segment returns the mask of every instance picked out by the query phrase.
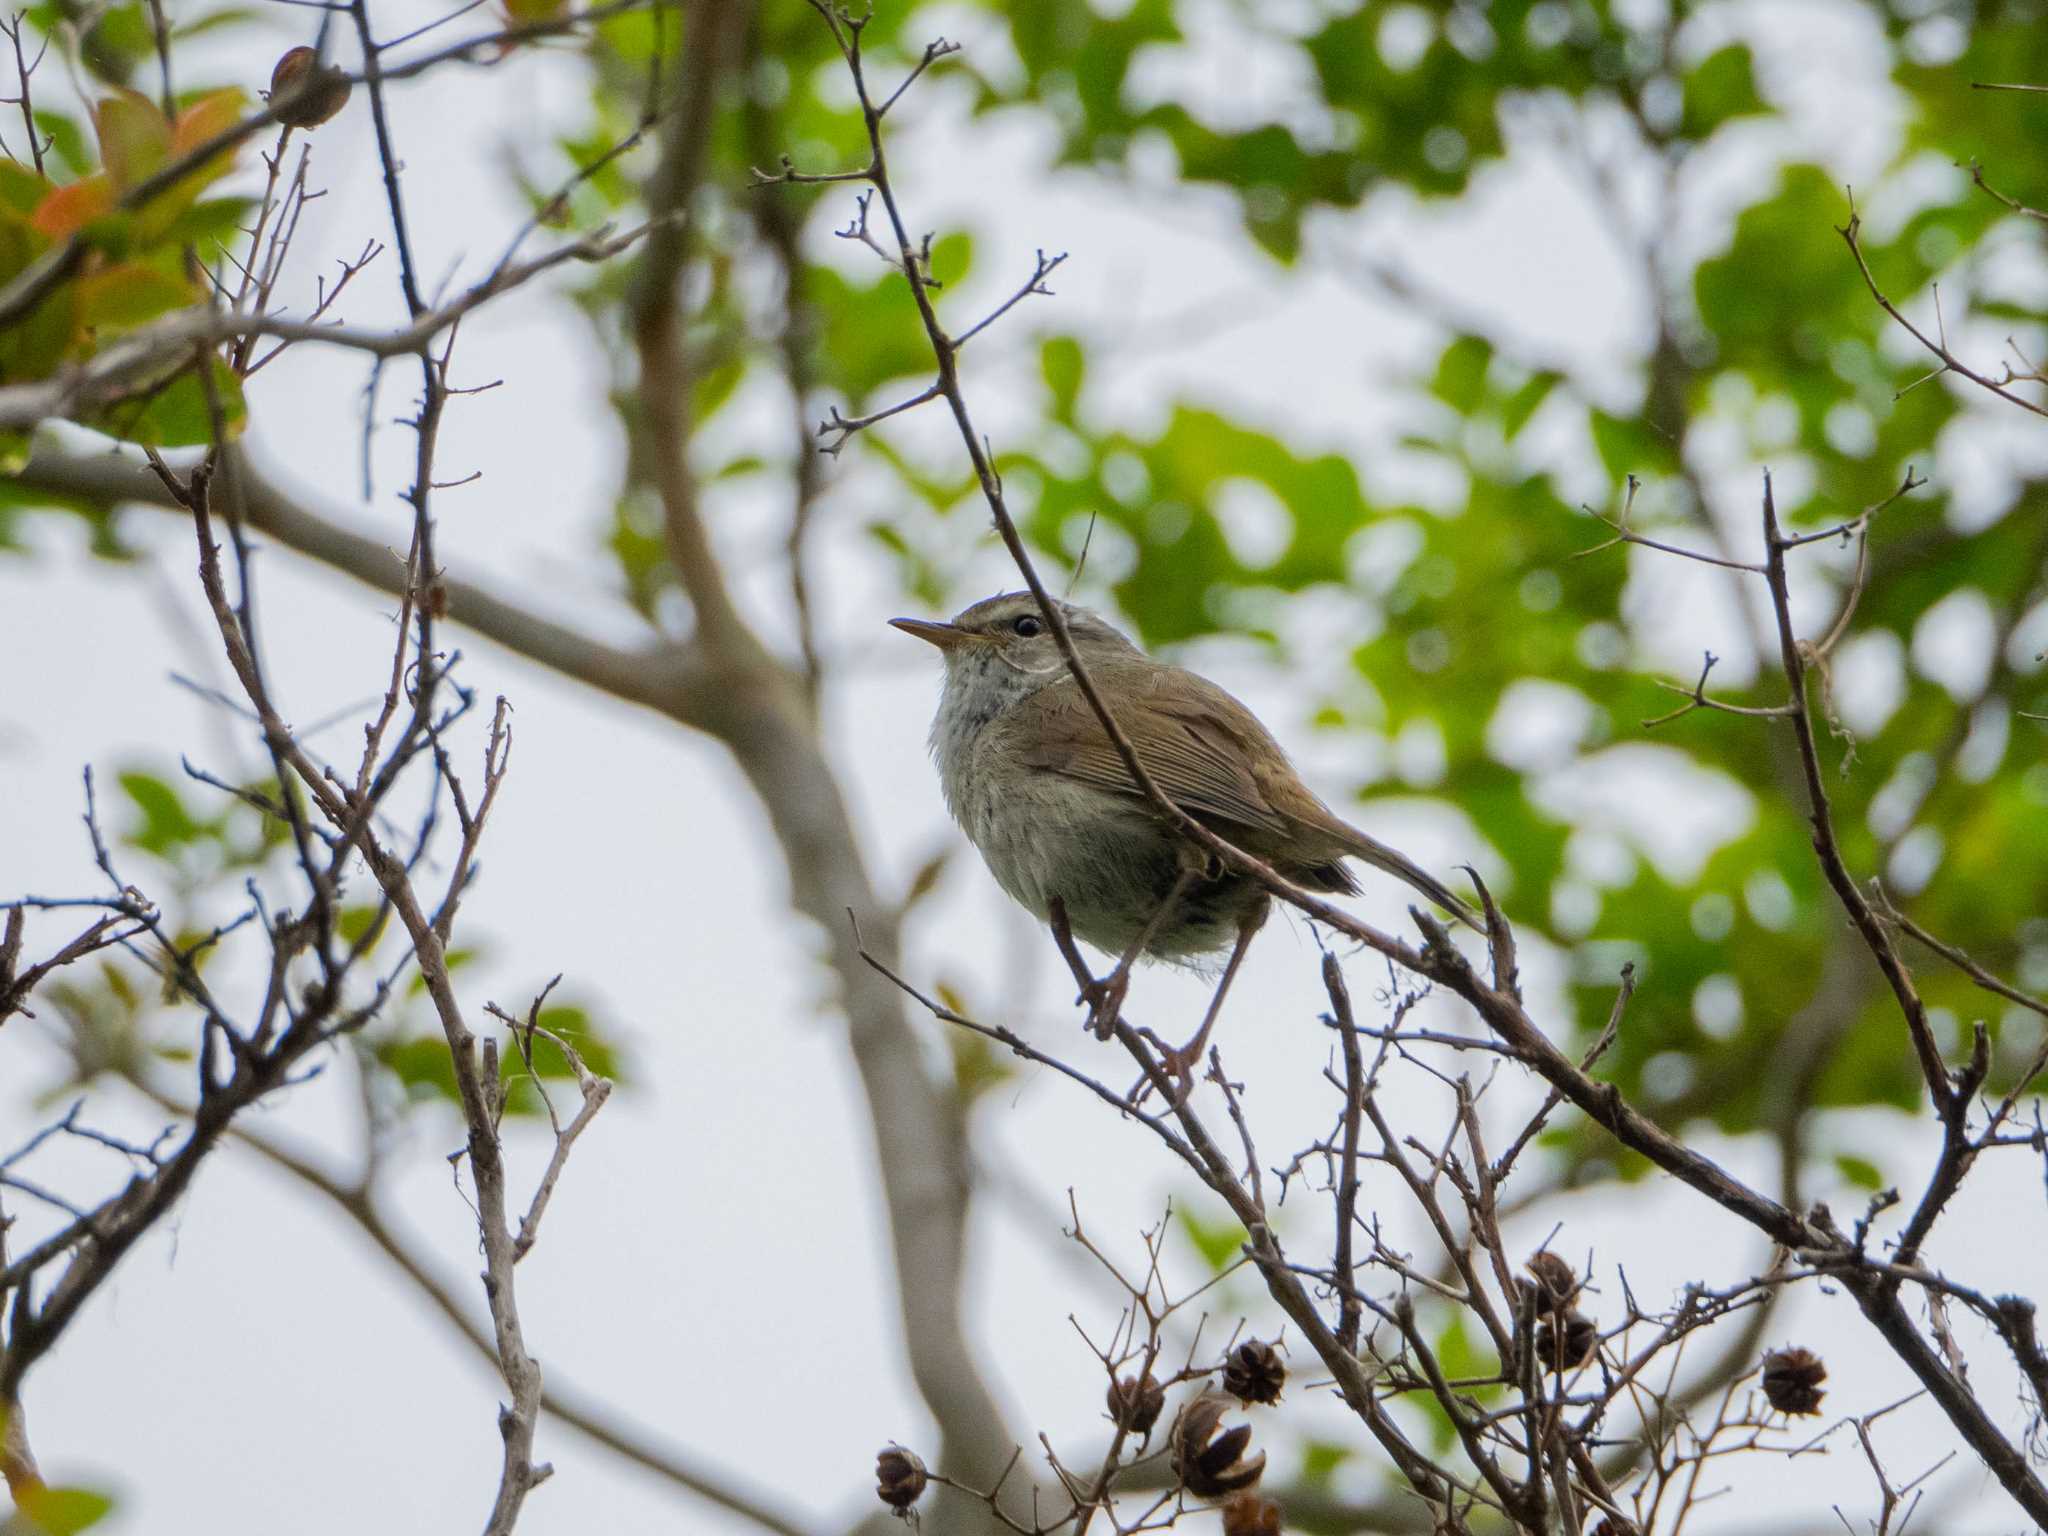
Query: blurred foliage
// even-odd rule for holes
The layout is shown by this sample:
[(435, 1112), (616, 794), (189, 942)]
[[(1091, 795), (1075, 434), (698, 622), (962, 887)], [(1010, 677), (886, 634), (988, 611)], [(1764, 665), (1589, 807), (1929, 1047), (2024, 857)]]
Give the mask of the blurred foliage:
[[(1324, 702), (1319, 724), (1367, 743), (1429, 742), (1428, 771), (1389, 769), (1358, 794), (1436, 797), (1461, 811), (1503, 872), (1510, 914), (1565, 957), (1582, 1038), (1604, 1023), (1622, 960), (1637, 960), (1642, 986), (1604, 1072), (1674, 1124), (1704, 1116), (1730, 1132), (1771, 1126), (1795, 1104), (1916, 1103), (1918, 1082), (1894, 1010), (1814, 864), (1789, 731), (1704, 709), (1646, 731), (1682, 701), (1668, 691), (1670, 556), (1619, 547), (1579, 558), (1609, 534), (1579, 506), (1586, 478), (1643, 481), (1635, 527), (1671, 542), (1754, 559), (1762, 477), (1739, 507), (1709, 484), (1714, 440), (1779, 471), (1780, 512), (1793, 530), (1824, 528), (1885, 499), (1915, 465), (1931, 483), (1873, 521), (1868, 588), (1836, 655), (1859, 695), (1823, 702), (1833, 812), (1852, 866), (2004, 976), (2048, 975), (2048, 779), (2039, 714), (2048, 491), (2021, 463), (1987, 509), (1953, 504), (1955, 470), (1972, 444), (2039, 430), (2011, 407), (1941, 379), (1874, 304), (1839, 233), (1852, 209), (1833, 169), (1769, 150), (1799, 73), (1770, 28), (1732, 5), (1681, 6), (1675, 19), (1589, 0), (1437, 6), (1373, 3), (1278, 15), (1256, 5), (988, 3), (999, 36), (940, 66), (890, 121), (900, 144), (966, 115), (1030, 114), (1050, 135), (1053, 161), (1166, 198), (1177, 181), (1227, 190), (1276, 287), (1313, 268), (1312, 217), (1371, 219), (1382, 191), (1424, 202), (1464, 197), (1487, 167), (1531, 149), (1528, 124), (1663, 182), (1667, 201), (1632, 241), (1659, 320), (1632, 403), (1604, 396), (1465, 321), (1447, 324), (1436, 364), (1407, 380), (1403, 433), (1336, 453), (1293, 442), (1284, 399), (1262, 412), (1198, 397), (1169, 402), (1138, 429), (1097, 409), (1089, 386), (1110, 355), (1052, 303), (1003, 321), (1038, 336), (1039, 426), (995, 445), (1008, 493), (1044, 558), (1070, 569), (1091, 523), (1115, 607), (1151, 647), (1233, 632), (1287, 662), (1290, 594), (1341, 591), (1351, 607), (1353, 680)], [(861, 127), (830, 40), (801, 0), (768, 0), (720, 128), (707, 240), (697, 460), (709, 478), (727, 471), (717, 413), (796, 374), (809, 418), (873, 410), (917, 389), (931, 369), (904, 285), (882, 267), (822, 258), (819, 235), (853, 214), (849, 188), (750, 189), (750, 165), (835, 169), (861, 162)], [(1980, 161), (1992, 186), (2028, 205), (2048, 205), (2041, 98), (1970, 90), (1971, 80), (2048, 81), (2048, 33), (2035, 6), (1987, 4), (1932, 20), (1924, 8), (1849, 7), (1888, 64), (1903, 128), (1891, 174), (1856, 197), (1889, 210), (1861, 231), (1875, 280), (1917, 315), (1940, 284), (1948, 334), (2042, 341), (2040, 230), (1924, 156)], [(845, 459), (887, 487), (867, 525), (915, 601), (940, 608), (972, 598), (950, 579), (985, 520), (957, 457), (927, 457), (906, 422), (862, 434)], [(1694, 642), (1745, 660), (1717, 676), (1712, 696), (1755, 707), (1784, 697), (1753, 579), (1686, 566), (1676, 578), (1719, 591), (1726, 624)], [(1740, 137), (1760, 161), (1703, 256), (1668, 239), (1693, 166)], [(649, 487), (630, 465), (611, 540), (627, 593), (649, 615), (669, 584)], [(1730, 831), (1691, 862), (1668, 855), (1642, 786), (1741, 808)], [(2008, 1028), (2005, 1009), (1928, 955), (1912, 956), (1943, 1029)], [(1800, 553), (1801, 622), (1818, 636), (1848, 588), (1854, 552), (1837, 540)], [(893, 82), (936, 30), (915, 11), (883, 6), (865, 33), (872, 78)], [(642, 78), (622, 47), (596, 70), (595, 127), (628, 122)], [(1427, 503), (1388, 496), (1361, 467), (1392, 451), (1460, 491)], [(1222, 45), (1302, 88), (1218, 91), (1204, 68)], [(1982, 679), (1957, 690), (1935, 632), (1977, 617)], [(1632, 1172), (1583, 1127), (1547, 1138), (1581, 1176)], [(1019, 262), (941, 229), (940, 277)], [(594, 324), (619, 336), (621, 278), (585, 290)], [(1517, 713), (1566, 738), (1540, 754), (1514, 745)], [(794, 332), (758, 291), (772, 269), (797, 301)], [(1863, 1188), (1884, 1171), (1844, 1154), (1825, 1174)], [(795, 445), (764, 465), (754, 443), (736, 472), (795, 474)], [(622, 363), (615, 399), (631, 427), (633, 378)], [(1260, 538), (1233, 529), (1233, 503), (1252, 505)]]
[[(75, 243), (81, 252), (71, 272), (0, 332), (0, 385), (44, 379), (90, 358), (128, 333), (202, 301), (207, 291), (201, 267), (213, 261), (251, 206), (247, 197), (203, 197), (234, 165), (230, 151), (195, 160), (186, 173), (153, 185), (239, 121), (250, 109), (248, 94), (236, 86), (186, 96), (169, 117), (152, 98), (116, 83), (99, 96), (91, 110), (91, 139), (66, 115), (37, 112), (41, 153), (0, 163), (0, 294)], [(118, 396), (97, 403), (78, 419), (112, 437), (160, 448), (209, 442), (216, 405), (229, 432), (239, 432), (247, 416), (239, 379), (224, 363), (212, 362), (210, 385), (188, 361), (125, 380)], [(105, 81), (126, 78), (134, 44), (152, 51), (152, 35), (139, 6), (102, 11), (81, 52)], [(26, 462), (27, 434), (0, 434), (0, 473)], [(31, 26), (58, 20), (55, 6), (30, 11)]]

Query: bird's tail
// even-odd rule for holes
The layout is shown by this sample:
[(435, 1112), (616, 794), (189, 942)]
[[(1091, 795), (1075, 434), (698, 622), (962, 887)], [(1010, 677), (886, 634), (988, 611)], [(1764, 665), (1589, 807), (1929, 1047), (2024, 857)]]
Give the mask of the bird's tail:
[(1471, 906), (1407, 857), (1346, 823), (1339, 822), (1350, 853), (1403, 881), (1480, 934), (1487, 933), (1485, 921)]

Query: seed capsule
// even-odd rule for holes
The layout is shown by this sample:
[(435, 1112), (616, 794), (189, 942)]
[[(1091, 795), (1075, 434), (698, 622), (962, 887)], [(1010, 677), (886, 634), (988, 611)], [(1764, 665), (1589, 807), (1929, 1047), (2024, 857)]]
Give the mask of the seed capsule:
[(1821, 1358), (1804, 1348), (1793, 1347), (1768, 1353), (1763, 1357), (1762, 1390), (1772, 1408), (1793, 1416), (1817, 1416), (1825, 1393), (1820, 1385), (1828, 1375)]
[(1549, 1250), (1541, 1250), (1526, 1260), (1525, 1267), (1537, 1284), (1537, 1304), (1542, 1311), (1559, 1312), (1569, 1307), (1580, 1289), (1578, 1279), (1570, 1264)]
[(1226, 1391), (1246, 1404), (1270, 1404), (1278, 1401), (1286, 1380), (1286, 1367), (1273, 1345), (1264, 1341), (1250, 1340), (1237, 1346), (1226, 1359), (1223, 1372), (1223, 1386)]
[(1248, 1490), (1232, 1495), (1222, 1506), (1222, 1536), (1281, 1536), (1281, 1510), (1278, 1504)]
[(1160, 1384), (1148, 1373), (1141, 1377), (1112, 1379), (1106, 1395), (1106, 1406), (1112, 1422), (1120, 1429), (1143, 1436), (1149, 1434), (1163, 1411), (1165, 1393)]
[(1589, 1362), (1596, 1352), (1599, 1337), (1597, 1325), (1588, 1317), (1575, 1311), (1567, 1311), (1559, 1318), (1546, 1319), (1536, 1330), (1535, 1343), (1538, 1370), (1545, 1372), (1573, 1369)]
[(1246, 1457), (1252, 1433), (1250, 1425), (1238, 1425), (1218, 1433), (1222, 1415), (1234, 1406), (1230, 1398), (1214, 1392), (1205, 1393), (1183, 1408), (1174, 1428), (1173, 1463), (1187, 1491), (1201, 1498), (1217, 1498), (1249, 1488), (1261, 1478), (1267, 1460), (1264, 1450)]
[(301, 45), (290, 49), (278, 59), (272, 74), (269, 94), (276, 107), (277, 121), (291, 127), (311, 129), (330, 120), (340, 112), (350, 98), (352, 86), (344, 70), (321, 62), (315, 48)]
[(906, 1510), (918, 1500), (928, 1484), (928, 1473), (923, 1463), (914, 1453), (899, 1445), (891, 1444), (878, 1453), (876, 1462), (877, 1494), (881, 1501), (899, 1511)]

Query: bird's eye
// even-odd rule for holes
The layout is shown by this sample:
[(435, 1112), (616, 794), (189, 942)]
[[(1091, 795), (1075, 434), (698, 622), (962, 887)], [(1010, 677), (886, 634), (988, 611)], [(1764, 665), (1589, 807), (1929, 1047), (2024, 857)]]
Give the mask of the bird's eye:
[(1029, 638), (1039, 635), (1043, 629), (1043, 622), (1038, 616), (1026, 614), (1015, 619), (1011, 626), (1014, 633), (1020, 637)]

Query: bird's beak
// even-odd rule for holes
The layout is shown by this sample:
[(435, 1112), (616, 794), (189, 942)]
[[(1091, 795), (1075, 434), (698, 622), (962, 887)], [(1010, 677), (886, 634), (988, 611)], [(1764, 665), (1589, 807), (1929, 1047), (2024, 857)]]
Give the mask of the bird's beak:
[(906, 633), (926, 641), (944, 651), (949, 651), (963, 644), (969, 637), (969, 632), (951, 623), (900, 617), (889, 620), (890, 625)]

